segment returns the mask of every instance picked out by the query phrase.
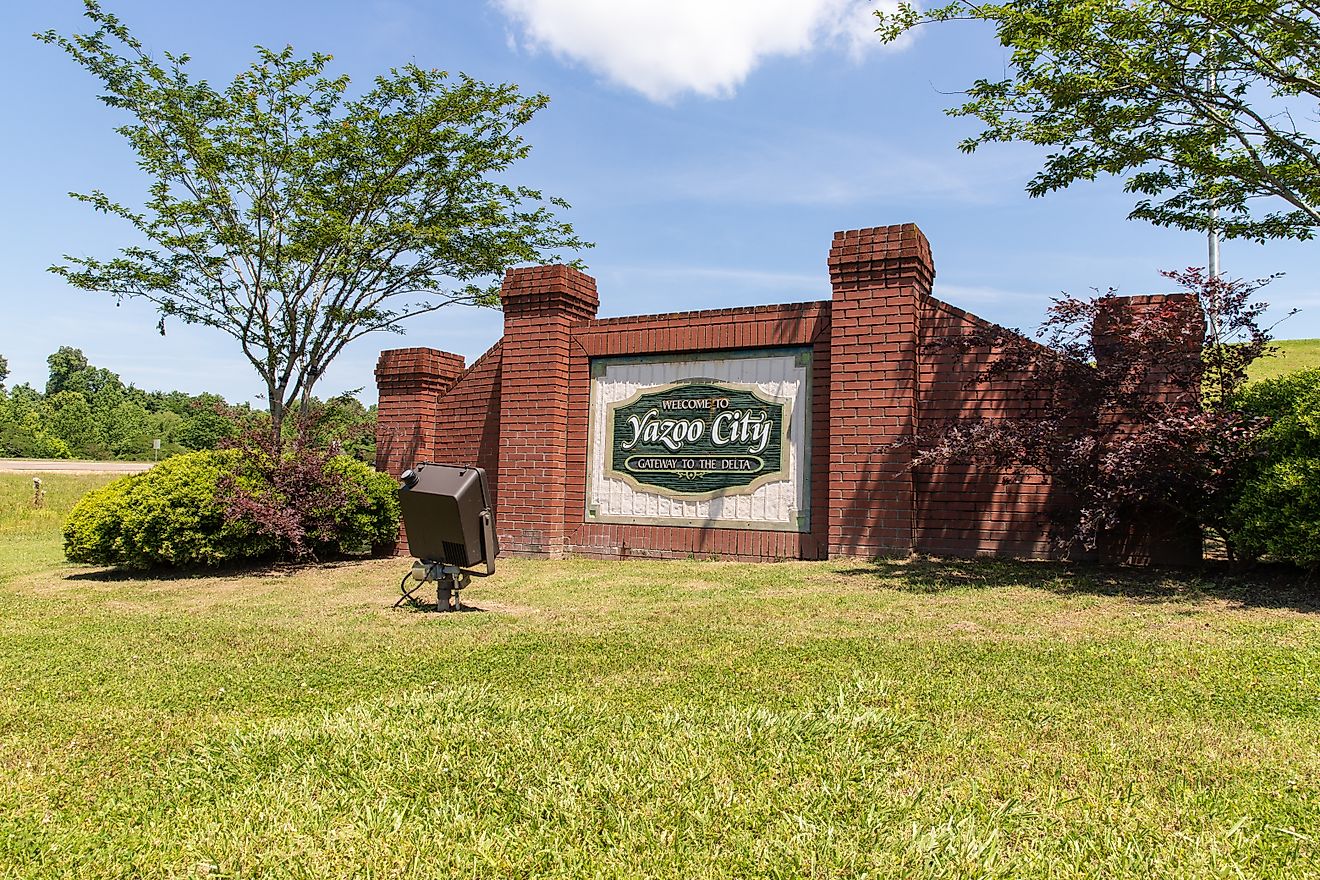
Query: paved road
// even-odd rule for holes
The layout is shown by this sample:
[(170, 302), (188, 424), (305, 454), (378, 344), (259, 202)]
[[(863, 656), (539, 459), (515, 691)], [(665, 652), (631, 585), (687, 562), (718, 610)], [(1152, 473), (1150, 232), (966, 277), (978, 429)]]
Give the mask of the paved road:
[(57, 460), (25, 459), (0, 459), (0, 473), (22, 473), (35, 472), (78, 474), (115, 473), (137, 473), (148, 469), (155, 463), (151, 462)]

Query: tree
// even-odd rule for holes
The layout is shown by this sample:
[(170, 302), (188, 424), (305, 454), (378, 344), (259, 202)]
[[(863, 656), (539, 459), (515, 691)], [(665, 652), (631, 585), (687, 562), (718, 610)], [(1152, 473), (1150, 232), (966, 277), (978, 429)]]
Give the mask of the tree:
[(1315, 126), (1320, 90), (1320, 6), (1310, 0), (1012, 0), (1003, 4), (961, 1), (923, 12), (906, 3), (895, 13), (878, 13), (882, 38), (891, 41), (921, 24), (962, 19), (992, 23), (1002, 46), (1011, 50), (1008, 78), (975, 81), (966, 91), (969, 101), (947, 112), (980, 119), (985, 129), (960, 144), (969, 153), (988, 143), (1022, 141), (1054, 148), (1026, 189), (1034, 197), (1103, 175), (1126, 176), (1125, 189), (1142, 197), (1129, 216), (1159, 225), (1198, 230), (1218, 229), (1225, 237), (1310, 239), (1320, 221), (1320, 145)]
[(150, 439), (146, 436), (150, 422), (148, 412), (135, 401), (122, 400), (107, 410), (99, 413), (94, 411), (100, 434), (110, 452), (116, 456), (123, 456), (132, 454), (147, 446)]
[(554, 212), (566, 202), (504, 180), (530, 149), (518, 133), (549, 100), (543, 95), (522, 95), (514, 85), (488, 83), (410, 64), (375, 78), (373, 87), (357, 98), (348, 98), (349, 77), (325, 75), (330, 55), (295, 56), (291, 46), (277, 52), (257, 47), (258, 59), (222, 90), (189, 76), (187, 55), (166, 53), (158, 63), (117, 18), (86, 0), (86, 13), (96, 30), (67, 37), (48, 30), (37, 38), (62, 49), (103, 83), (102, 101), (133, 119), (119, 128), (152, 182), (142, 210), (130, 208), (98, 190), (73, 197), (127, 221), (149, 245), (124, 247), (114, 259), (67, 257), (51, 270), (79, 288), (146, 300), (157, 306), (161, 333), (170, 319), (213, 327), (232, 336), (265, 385), (273, 432), (279, 436), (285, 410), (308, 398), (332, 361), (354, 340), (376, 331), (401, 332), (404, 320), (456, 303), (496, 305), (499, 276), (513, 264), (544, 261), (558, 251), (586, 246)]
[(201, 395), (196, 400), (178, 432), (178, 441), (190, 450), (209, 450), (219, 448), (223, 441), (231, 439), (237, 435), (240, 415), (216, 395)]
[(58, 350), (47, 358), (49, 371), (45, 394), (54, 395), (66, 390), (86, 391), (81, 387), (74, 387), (77, 383), (75, 377), (79, 377), (90, 368), (89, 362), (82, 350), (69, 346), (61, 346)]
[(0, 390), (3, 390), (5, 380), (6, 380), (9, 374), (9, 369), (7, 360), (4, 356), (0, 355)]
[(119, 375), (107, 369), (92, 366), (85, 355), (80, 349), (63, 345), (47, 359), (49, 370), (46, 394), (49, 398), (66, 390), (85, 396), (94, 407), (99, 397), (102, 403), (112, 406), (119, 402), (127, 391)]
[(86, 398), (76, 392), (66, 390), (48, 396), (44, 402), (47, 415), (46, 424), (51, 434), (67, 443), (69, 447), (87, 457), (92, 454), (104, 439), (94, 418), (92, 409)]

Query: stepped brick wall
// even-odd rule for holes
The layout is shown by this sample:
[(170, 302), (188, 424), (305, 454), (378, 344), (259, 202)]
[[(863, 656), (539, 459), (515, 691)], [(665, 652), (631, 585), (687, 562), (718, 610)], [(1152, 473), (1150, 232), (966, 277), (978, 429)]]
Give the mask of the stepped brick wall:
[[(376, 375), (381, 394), (377, 468), (396, 474), (421, 460), (484, 466), (496, 496), (496, 521), (503, 552), (533, 556), (708, 557), (762, 561), (924, 553), (959, 556), (988, 555), (1040, 558), (1050, 555), (1047, 511), (1055, 499), (1048, 480), (1036, 474), (1013, 479), (968, 467), (913, 468), (910, 438), (916, 430), (960, 419), (1028, 416), (1034, 405), (1023, 382), (1009, 372), (988, 383), (977, 378), (993, 353), (989, 346), (956, 352), (930, 344), (943, 337), (991, 327), (986, 321), (932, 296), (935, 271), (929, 243), (915, 224), (837, 232), (827, 258), (833, 296), (827, 301), (599, 319), (595, 279), (569, 266), (543, 266), (512, 270), (503, 282), (504, 336), (468, 369), (457, 355), (417, 348), (382, 352)], [(593, 359), (777, 350), (792, 346), (810, 350), (809, 479), (810, 528), (801, 531), (720, 525), (599, 522), (588, 517), (588, 441)], [(1108, 345), (1122, 345), (1123, 309), (1166, 308), (1196, 322), (1176, 296), (1115, 298), (1113, 313), (1097, 329)], [(1185, 535), (1143, 543), (1144, 559), (1159, 560), (1193, 552)]]

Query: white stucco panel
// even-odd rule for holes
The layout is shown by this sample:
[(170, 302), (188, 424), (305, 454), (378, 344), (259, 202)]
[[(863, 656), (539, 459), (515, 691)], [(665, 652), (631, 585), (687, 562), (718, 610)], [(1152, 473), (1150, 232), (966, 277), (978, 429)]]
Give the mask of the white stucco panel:
[[(744, 356), (737, 352), (700, 357), (679, 355), (669, 359), (639, 358), (599, 359), (593, 362), (587, 484), (587, 520), (611, 521), (754, 528), (807, 529), (809, 506), (809, 484), (810, 364), (809, 349), (787, 349)], [(608, 406), (654, 388), (697, 378), (753, 386), (768, 396), (792, 401), (788, 431), (788, 479), (767, 482), (748, 494), (730, 494), (699, 501), (673, 496), (662, 491), (639, 491), (623, 481), (606, 476)]]

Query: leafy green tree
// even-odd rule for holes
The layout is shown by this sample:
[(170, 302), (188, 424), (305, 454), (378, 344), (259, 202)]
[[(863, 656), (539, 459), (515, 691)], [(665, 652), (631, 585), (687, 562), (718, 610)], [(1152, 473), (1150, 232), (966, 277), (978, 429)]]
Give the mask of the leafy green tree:
[(41, 392), (37, 390), (27, 383), (22, 383), (12, 388), (8, 396), (11, 411), (16, 419), (22, 419), (28, 414), (41, 406), (43, 399)]
[(219, 402), (223, 403), (223, 399), (216, 395), (203, 394), (196, 398), (181, 391), (164, 392), (160, 391), (148, 392), (146, 406), (151, 412), (171, 412), (183, 417), (188, 415), (193, 409), (195, 400), (199, 400), (203, 397), (213, 398)]
[(1161, 225), (1194, 230), (1219, 229), (1225, 237), (1310, 239), (1320, 222), (1320, 147), (1315, 122), (1320, 93), (1320, 6), (1310, 0), (1012, 0), (1002, 3), (961, 1), (923, 11), (905, 3), (895, 13), (879, 13), (881, 38), (891, 41), (922, 24), (963, 19), (991, 23), (1009, 55), (1007, 78), (976, 80), (966, 91), (968, 100), (948, 113), (980, 119), (985, 129), (960, 144), (969, 153), (988, 143), (1021, 141), (1053, 148), (1026, 189), (1034, 197), (1103, 175), (1124, 176), (1126, 190), (1141, 197), (1129, 217)]
[(9, 374), (9, 369), (7, 359), (2, 355), (0, 355), (0, 390), (3, 390), (5, 381)]
[(159, 439), (163, 442), (159, 457), (166, 457), (186, 450), (180, 442), (179, 435), (186, 420), (177, 413), (167, 409), (162, 409), (157, 411), (148, 411), (145, 442), (142, 448), (144, 454), (148, 452), (149, 440)]
[(188, 449), (197, 451), (217, 449), (223, 441), (237, 437), (241, 415), (215, 395), (200, 395), (192, 405), (177, 433), (177, 441)]
[(22, 383), (5, 394), (0, 394), (0, 456), (26, 458), (71, 458), (71, 451), (68, 445), (51, 433), (50, 415), (41, 393), (26, 383)]
[(49, 371), (46, 391), (46, 395), (53, 395), (65, 390), (85, 391), (82, 387), (74, 388), (73, 385), (80, 384), (80, 379), (90, 367), (88, 360), (83, 352), (79, 349), (68, 346), (62, 346), (47, 358)]
[(113, 406), (121, 400), (125, 391), (125, 386), (117, 374), (107, 369), (92, 366), (83, 352), (79, 349), (63, 345), (59, 350), (48, 357), (49, 374), (46, 390), (47, 397), (66, 391), (82, 394), (91, 404), (94, 398), (100, 397), (104, 406)]
[(122, 457), (146, 451), (149, 441), (146, 435), (148, 431), (149, 419), (147, 411), (139, 404), (134, 401), (122, 400), (97, 418), (99, 433), (111, 453), (117, 457)]
[(554, 211), (567, 203), (505, 181), (530, 149), (518, 133), (549, 100), (543, 95), (522, 95), (514, 85), (487, 83), (409, 64), (380, 76), (361, 97), (348, 98), (349, 77), (326, 75), (329, 55), (258, 48), (258, 59), (222, 90), (188, 75), (188, 55), (166, 53), (158, 62), (116, 17), (85, 0), (93, 32), (65, 37), (49, 30), (37, 38), (61, 48), (103, 84), (102, 100), (131, 118), (118, 129), (137, 154), (139, 167), (153, 180), (144, 206), (133, 208), (100, 191), (74, 196), (101, 211), (125, 219), (147, 244), (130, 246), (111, 259), (71, 257), (51, 270), (79, 288), (146, 300), (157, 306), (161, 333), (171, 318), (212, 327), (230, 335), (264, 382), (273, 433), (278, 436), (286, 409), (310, 398), (316, 383), (346, 345), (370, 332), (399, 331), (404, 320), (456, 303), (495, 305), (500, 275), (513, 264), (544, 261), (560, 251), (585, 246)]
[(77, 392), (66, 390), (47, 397), (43, 403), (43, 408), (47, 414), (45, 422), (50, 434), (65, 442), (73, 451), (85, 455), (91, 454), (95, 447), (102, 445), (102, 439), (90, 405), (85, 397)]

